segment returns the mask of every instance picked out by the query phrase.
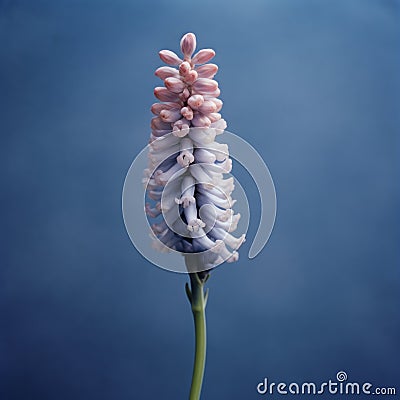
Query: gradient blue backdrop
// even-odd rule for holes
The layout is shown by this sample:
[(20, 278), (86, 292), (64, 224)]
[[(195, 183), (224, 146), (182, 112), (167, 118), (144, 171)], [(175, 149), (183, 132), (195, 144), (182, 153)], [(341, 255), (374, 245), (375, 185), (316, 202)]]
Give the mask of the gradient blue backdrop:
[[(186, 277), (152, 267), (133, 248), (125, 231), (121, 213), (121, 193), (125, 174), (136, 153), (147, 144), (153, 87), (159, 83), (152, 71), (161, 64), (156, 53), (163, 48), (177, 49), (181, 35), (191, 30), (197, 34), (199, 46), (215, 48), (220, 69), (218, 76), (225, 106), (222, 111), (231, 131), (240, 135), (256, 147), (268, 164), (276, 185), (279, 206), (276, 225), (267, 248), (252, 262), (246, 259), (259, 211), (255, 188), (251, 185), (253, 224), (239, 263), (219, 268), (209, 281), (210, 297), (208, 308), (209, 342), (203, 399), (258, 399), (255, 387), (265, 376), (274, 381), (321, 381), (334, 378), (338, 370), (345, 370), (352, 381), (369, 381), (379, 386), (399, 386), (399, 166), (400, 46), (399, 1), (290, 1), (286, 0), (250, 1), (19, 1), (0, 1), (0, 178), (1, 182), (0, 359), (0, 396), (1, 400), (182, 399), (187, 397), (192, 368), (193, 332), (191, 312), (183, 289)], [(237, 178), (245, 180), (246, 174), (235, 165)]]

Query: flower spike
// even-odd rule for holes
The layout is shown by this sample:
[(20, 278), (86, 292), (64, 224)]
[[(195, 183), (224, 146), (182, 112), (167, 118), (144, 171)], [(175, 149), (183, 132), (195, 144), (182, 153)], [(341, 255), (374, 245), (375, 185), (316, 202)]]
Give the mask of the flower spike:
[(145, 210), (149, 218), (162, 218), (162, 222), (153, 225), (152, 236), (159, 244), (155, 247), (164, 252), (167, 248), (191, 255), (200, 254), (203, 271), (211, 269), (225, 261), (230, 262), (238, 260), (237, 250), (244, 241), (244, 235), (237, 238), (231, 234), (237, 227), (240, 215), (233, 212), (232, 207), (235, 202), (231, 196), (234, 187), (233, 178), (224, 179), (224, 174), (230, 172), (232, 166), (227, 145), (216, 142), (215, 138), (225, 130), (226, 124), (220, 113), (223, 104), (219, 98), (220, 92), (218, 83), (214, 78), (218, 70), (218, 65), (208, 62), (216, 55), (213, 49), (201, 49), (196, 52), (196, 36), (192, 33), (187, 33), (181, 38), (180, 45), (182, 57), (169, 50), (162, 50), (159, 54), (161, 59), (168, 66), (161, 66), (154, 72), (163, 82), (163, 86), (154, 88), (154, 95), (160, 102), (152, 105), (151, 111), (155, 115), (151, 122), (152, 132), (150, 142), (149, 165), (146, 171), (147, 195), (155, 204), (147, 204)]

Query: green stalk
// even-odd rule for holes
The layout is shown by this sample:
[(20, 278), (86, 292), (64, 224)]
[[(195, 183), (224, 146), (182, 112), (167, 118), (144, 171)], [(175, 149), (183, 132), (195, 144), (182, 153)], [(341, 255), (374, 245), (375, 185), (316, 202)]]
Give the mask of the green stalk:
[(206, 327), (205, 310), (208, 294), (208, 290), (204, 294), (204, 284), (206, 279), (202, 280), (197, 273), (190, 273), (191, 290), (189, 288), (187, 283), (186, 286), (186, 290), (191, 306), (194, 320), (195, 334), (195, 352), (194, 363), (190, 395), (189, 400), (199, 400), (201, 392), (205, 366), (206, 352)]

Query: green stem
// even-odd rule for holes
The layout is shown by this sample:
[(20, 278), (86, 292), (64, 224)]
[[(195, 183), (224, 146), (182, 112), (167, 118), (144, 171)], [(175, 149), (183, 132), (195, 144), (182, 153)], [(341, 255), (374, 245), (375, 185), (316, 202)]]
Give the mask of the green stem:
[(193, 314), (195, 331), (195, 352), (194, 363), (191, 387), (189, 400), (199, 400), (201, 392), (205, 366), (206, 352), (206, 327), (205, 310), (208, 293), (204, 294), (204, 282), (197, 273), (190, 273), (191, 291), (187, 290)]

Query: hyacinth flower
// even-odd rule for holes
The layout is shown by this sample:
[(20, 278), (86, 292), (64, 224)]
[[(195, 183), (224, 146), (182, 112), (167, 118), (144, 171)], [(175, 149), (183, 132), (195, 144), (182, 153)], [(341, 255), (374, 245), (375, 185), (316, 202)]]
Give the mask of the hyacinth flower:
[(202, 49), (195, 53), (196, 39), (194, 33), (187, 33), (180, 41), (181, 57), (169, 50), (163, 50), (159, 52), (160, 59), (168, 66), (162, 66), (155, 71), (155, 75), (162, 80), (163, 86), (154, 88), (154, 95), (160, 101), (152, 105), (151, 111), (155, 115), (151, 122), (151, 133), (148, 158), (148, 167), (145, 171), (144, 181), (149, 202), (145, 207), (149, 220), (156, 220), (151, 226), (154, 248), (160, 251), (177, 251), (184, 255), (190, 279), (190, 287), (186, 282), (186, 292), (190, 302), (194, 318), (196, 345), (190, 399), (199, 399), (205, 366), (206, 334), (205, 311), (208, 293), (204, 291), (204, 285), (208, 278), (211, 270), (225, 261), (229, 263), (238, 260), (238, 249), (245, 239), (244, 235), (236, 237), (231, 234), (237, 227), (240, 215), (233, 212), (234, 201), (231, 196), (234, 186), (233, 177), (224, 177), (231, 171), (232, 165), (227, 145), (216, 141), (216, 137), (223, 133), (227, 125), (220, 113), (223, 102), (219, 99), (220, 91), (217, 81), (213, 79), (218, 70), (217, 65), (208, 62), (216, 55), (212, 49)]

